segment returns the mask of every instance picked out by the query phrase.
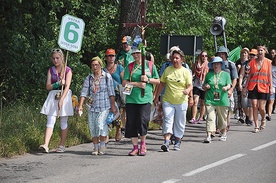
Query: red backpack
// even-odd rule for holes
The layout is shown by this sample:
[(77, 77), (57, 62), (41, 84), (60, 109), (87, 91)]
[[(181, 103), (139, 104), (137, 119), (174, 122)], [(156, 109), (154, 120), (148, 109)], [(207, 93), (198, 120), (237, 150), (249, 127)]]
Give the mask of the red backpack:
[[(150, 70), (150, 71), (152, 75), (153, 63), (152, 61), (151, 61), (146, 61), (148, 62), (148, 66)], [(130, 73), (132, 72), (135, 62), (132, 62), (128, 65)]]

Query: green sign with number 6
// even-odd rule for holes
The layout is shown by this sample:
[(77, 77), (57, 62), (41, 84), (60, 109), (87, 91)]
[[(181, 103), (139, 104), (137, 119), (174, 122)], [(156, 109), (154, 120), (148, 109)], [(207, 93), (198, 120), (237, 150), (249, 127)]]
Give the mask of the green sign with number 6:
[(61, 27), (59, 35), (58, 44), (60, 47), (60, 48), (77, 53), (76, 52), (80, 51), (82, 42), (83, 35), (85, 24), (83, 20), (79, 18), (78, 18), (67, 14), (62, 17)]

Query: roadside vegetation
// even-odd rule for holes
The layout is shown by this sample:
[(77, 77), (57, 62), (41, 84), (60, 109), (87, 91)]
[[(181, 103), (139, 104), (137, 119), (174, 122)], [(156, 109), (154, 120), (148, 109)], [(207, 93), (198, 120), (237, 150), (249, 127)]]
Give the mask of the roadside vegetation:
[[(1, 52), (0, 59), (0, 157), (8, 157), (36, 151), (38, 146), (43, 142), (46, 122), (46, 117), (39, 113), (47, 94), (45, 83), (48, 68), (52, 66), (50, 58), (50, 50), (59, 47), (57, 43), (62, 17), (67, 14), (81, 18), (85, 23), (85, 28), (81, 50), (77, 53), (69, 52), (68, 66), (72, 68), (73, 76), (71, 87), (73, 94), (79, 96), (83, 80), (90, 72), (89, 63), (92, 57), (97, 56), (104, 58), (104, 53), (107, 48), (113, 48), (119, 51), (122, 37), (126, 35), (134, 36), (141, 33), (139, 28), (123, 28), (122, 23), (140, 21), (140, 0), (117, 0), (113, 1), (101, 0), (56, 0), (46, 1), (34, 0), (30, 1), (24, 0), (2, 0), (0, 12), (1, 41), (0, 48)], [(202, 0), (198, 1), (192, 0), (163, 0), (157, 1), (147, 0), (146, 22), (159, 23), (165, 24), (162, 29), (148, 27), (146, 30), (147, 48), (154, 55), (157, 68), (165, 61), (165, 55), (160, 55), (160, 39), (162, 35), (198, 35), (203, 37), (203, 45), (202, 49), (207, 51), (210, 56), (214, 55), (214, 38), (210, 33), (210, 27), (215, 16), (223, 16), (226, 20), (226, 33), (227, 45), (230, 51), (238, 46), (252, 48), (264, 43), (269, 49), (276, 48), (276, 18), (274, 1), (268, 0), (245, 0), (241, 1), (231, 0)], [(67, 140), (67, 146), (90, 142), (90, 138), (87, 124), (86, 113), (82, 117), (76, 116), (69, 118), (69, 132)], [(58, 145), (59, 137), (59, 123), (57, 121), (50, 144), (50, 148), (54, 148)], [(222, 37), (217, 37), (217, 45), (223, 45)], [(193, 58), (189, 55), (186, 62), (191, 66)], [(150, 129), (158, 128), (158, 125), (151, 124)], [(114, 131), (109, 134), (114, 138)]]

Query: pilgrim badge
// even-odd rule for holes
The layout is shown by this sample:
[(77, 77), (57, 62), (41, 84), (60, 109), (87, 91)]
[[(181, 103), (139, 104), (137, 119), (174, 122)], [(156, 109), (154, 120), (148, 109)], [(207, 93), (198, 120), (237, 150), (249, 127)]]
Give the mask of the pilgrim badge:
[(217, 100), (215, 101), (220, 100), (220, 93), (218, 92), (214, 92), (214, 100)]
[(92, 96), (89, 96), (87, 101), (87, 105), (90, 106), (93, 104), (93, 100)]
[(55, 94), (55, 100), (60, 100), (61, 96), (61, 92), (59, 92)]

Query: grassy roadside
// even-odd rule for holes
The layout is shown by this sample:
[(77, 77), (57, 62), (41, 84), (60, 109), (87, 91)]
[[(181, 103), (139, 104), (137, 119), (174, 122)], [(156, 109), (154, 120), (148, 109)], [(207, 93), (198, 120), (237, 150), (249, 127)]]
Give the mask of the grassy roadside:
[[(40, 113), (41, 107), (36, 107), (31, 104), (18, 103), (11, 106), (1, 109), (0, 118), (0, 157), (10, 157), (38, 151), (38, 146), (43, 143), (46, 126), (46, 116), (41, 114)], [(84, 143), (91, 142), (90, 134), (89, 129), (87, 123), (87, 114), (84, 110), (84, 114), (80, 117), (76, 115), (72, 117), (69, 117), (68, 128), (68, 134), (66, 144), (66, 146), (72, 146)], [(60, 129), (59, 120), (57, 120), (51, 140), (49, 146), (50, 149), (56, 148), (58, 146), (60, 139)], [(159, 125), (151, 123), (150, 122), (149, 129), (158, 129)], [(115, 127), (109, 132), (110, 138), (114, 138), (115, 134)]]

